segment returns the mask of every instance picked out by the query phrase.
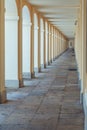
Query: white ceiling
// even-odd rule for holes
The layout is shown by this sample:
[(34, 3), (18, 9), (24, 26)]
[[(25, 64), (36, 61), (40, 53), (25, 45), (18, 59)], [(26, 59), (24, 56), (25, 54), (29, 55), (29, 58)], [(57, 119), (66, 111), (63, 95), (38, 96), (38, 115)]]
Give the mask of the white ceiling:
[(74, 37), (75, 23), (76, 19), (77, 21), (79, 6), (80, 8), (80, 0), (28, 0), (30, 4), (32, 4), (37, 10), (43, 14), (43, 16), (47, 18), (49, 22), (50, 21), (54, 26), (58, 27), (58, 29), (60, 29), (68, 38), (72, 38)]

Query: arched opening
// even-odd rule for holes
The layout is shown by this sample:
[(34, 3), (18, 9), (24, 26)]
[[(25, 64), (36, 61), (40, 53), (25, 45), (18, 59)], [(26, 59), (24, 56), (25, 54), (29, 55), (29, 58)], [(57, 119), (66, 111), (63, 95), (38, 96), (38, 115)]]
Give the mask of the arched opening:
[(54, 42), (53, 37), (54, 37), (53, 32), (53, 27), (52, 30), (52, 60), (53, 62), (54, 50), (54, 44), (53, 46)]
[(19, 87), (18, 74), (18, 17), (17, 8), (16, 1), (14, 0), (5, 0), (5, 10), (6, 8), (5, 15), (5, 81), (6, 79), (5, 84), (5, 86), (8, 87), (15, 88), (13, 87), (17, 88)]
[(46, 21), (46, 63), (48, 66), (48, 25)]
[(27, 6), (24, 6), (22, 10), (22, 21), (23, 19), (22, 26), (22, 64), (23, 78), (30, 78), (30, 38), (31, 24), (30, 14), (29, 10)]
[(41, 35), (40, 42), (40, 49), (41, 47), (40, 51), (41, 57), (40, 55), (41, 60), (40, 58), (41, 64), (42, 69), (44, 66), (44, 25), (42, 17), (40, 20), (40, 28), (41, 26), (40, 31), (40, 35), (41, 33), (40, 37)]
[(49, 44), (48, 42), (49, 46), (48, 48), (49, 50), (49, 60), (48, 61), (50, 66), (51, 56), (51, 28), (49, 24)]
[(34, 14), (34, 71), (37, 72), (38, 70), (38, 19), (36, 14)]

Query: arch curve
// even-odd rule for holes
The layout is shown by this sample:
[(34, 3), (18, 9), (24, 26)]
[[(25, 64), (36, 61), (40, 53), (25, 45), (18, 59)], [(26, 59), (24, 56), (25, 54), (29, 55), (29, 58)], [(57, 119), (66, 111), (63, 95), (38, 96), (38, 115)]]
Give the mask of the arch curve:
[(22, 9), (22, 40), (23, 44), (22, 45), (22, 68), (23, 78), (31, 78), (29, 77), (30, 69), (30, 65), (31, 61), (30, 54), (30, 48), (31, 42), (30, 44), (31, 39), (30, 41), (31, 37), (30, 38), (31, 33), (30, 35), (31, 31), (30, 32), (31, 28), (31, 21), (30, 12), (28, 6), (24, 5)]
[(8, 16), (18, 16), (18, 12), (16, 2), (15, 0), (5, 0), (5, 8), (6, 10), (5, 15)]
[(31, 22), (31, 19), (30, 12), (27, 6), (25, 4), (22, 9), (22, 12), (23, 16), (22, 14), (23, 21)]

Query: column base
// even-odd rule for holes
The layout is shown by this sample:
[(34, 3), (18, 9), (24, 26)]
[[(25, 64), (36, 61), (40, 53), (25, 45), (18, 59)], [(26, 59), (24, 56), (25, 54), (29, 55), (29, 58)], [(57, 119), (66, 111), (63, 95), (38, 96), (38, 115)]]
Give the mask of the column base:
[(35, 69), (37, 73), (40, 73), (41, 71), (41, 67)]
[(55, 61), (55, 58), (53, 58), (53, 61)]
[(46, 66), (48, 66), (48, 62), (46, 62)]
[(51, 58), (50, 63), (52, 63), (52, 59)]
[(52, 57), (52, 63), (54, 61)]
[(44, 64), (44, 68), (46, 68), (46, 64)]
[(57, 60), (59, 57), (59, 55), (57, 55)]
[(58, 56), (56, 56), (55, 59), (58, 59)]
[(0, 92), (0, 104), (5, 103), (7, 101), (6, 96), (6, 91), (5, 90), (2, 92)]
[(41, 64), (41, 68), (43, 69), (44, 68), (44, 64)]
[(49, 60), (48, 65), (50, 65), (51, 64)]
[(19, 88), (25, 87), (24, 86), (23, 79), (19, 80)]
[(42, 69), (46, 68), (46, 64), (42, 64), (41, 67)]
[(31, 73), (29, 72), (24, 72), (23, 75), (23, 79), (31, 79)]
[(19, 88), (19, 83), (20, 85), (19, 80), (5, 80), (5, 86), (8, 88)]
[(31, 74), (31, 78), (35, 78), (35, 72), (32, 72)]
[(38, 72), (39, 74), (41, 71), (41, 67), (39, 67)]
[(32, 73), (28, 72), (24, 72), (23, 75), (23, 79), (27, 80), (30, 79), (35, 78), (35, 73), (36, 72), (40, 73), (38, 72), (41, 72), (41, 68), (37, 69), (36, 67), (35, 70), (36, 71)]
[(37, 68), (34, 68), (34, 69), (35, 72), (33, 73), (37, 72), (35, 73), (40, 73), (41, 71), (41, 67)]

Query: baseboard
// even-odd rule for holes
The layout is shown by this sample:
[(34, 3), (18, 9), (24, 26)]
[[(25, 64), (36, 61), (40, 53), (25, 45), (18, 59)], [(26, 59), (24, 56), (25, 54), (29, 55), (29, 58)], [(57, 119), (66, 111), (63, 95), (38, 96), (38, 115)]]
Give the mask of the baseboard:
[(12, 89), (16, 88), (19, 88), (19, 80), (5, 80), (5, 87), (10, 88), (14, 88)]

